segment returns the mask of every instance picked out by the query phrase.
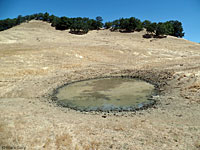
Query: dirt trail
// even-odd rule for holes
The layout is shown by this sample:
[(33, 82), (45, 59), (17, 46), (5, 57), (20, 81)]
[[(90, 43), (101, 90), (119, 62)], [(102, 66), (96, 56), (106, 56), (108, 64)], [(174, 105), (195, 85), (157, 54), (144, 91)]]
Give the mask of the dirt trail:
[[(94, 149), (161, 150), (159, 149), (168, 150), (196, 150), (200, 149), (200, 106), (200, 44), (169, 36), (164, 39), (145, 39), (141, 37), (146, 32), (124, 33), (111, 32), (107, 30), (96, 31), (92, 31), (85, 35), (77, 35), (69, 34), (68, 31), (58, 31), (51, 27), (48, 23), (37, 21), (31, 21), (2, 32), (0, 32), (0, 123), (0, 149), (4, 146), (16, 146), (26, 147), (26, 149)], [(141, 111), (136, 112), (109, 114), (87, 113), (83, 113), (57, 107), (49, 101), (48, 95), (52, 93), (54, 89), (68, 82), (97, 77), (129, 75), (142, 78), (160, 85), (161, 95), (156, 97), (159, 103), (156, 107)]]

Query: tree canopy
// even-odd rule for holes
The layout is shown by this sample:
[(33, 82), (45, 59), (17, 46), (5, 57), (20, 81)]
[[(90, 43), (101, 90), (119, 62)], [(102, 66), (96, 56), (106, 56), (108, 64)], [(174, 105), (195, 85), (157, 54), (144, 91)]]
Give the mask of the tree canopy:
[(164, 35), (169, 35), (177, 37), (183, 37), (184, 35), (182, 24), (182, 23), (176, 20), (173, 20), (165, 22), (160, 22), (158, 23), (147, 20), (143, 21), (143, 22), (139, 19), (134, 17), (126, 18), (121, 18), (116, 20), (103, 23), (103, 19), (101, 16), (97, 16), (95, 19), (76, 17), (78, 18), (69, 18), (64, 16), (62, 17), (58, 17), (53, 15), (49, 15), (49, 13), (45, 12), (47, 13), (38, 13), (30, 15), (24, 16), (19, 15), (17, 18), (0, 20), (0, 31), (6, 30), (7, 29), (12, 28), (12, 27), (31, 20), (40, 20), (45, 21), (51, 23), (51, 26), (56, 28), (58, 30), (67, 30), (69, 29), (71, 33), (84, 34), (91, 30), (98, 30), (102, 28), (103, 26), (105, 29), (109, 29), (112, 31), (128, 32), (141, 31), (145, 28), (148, 34), (153, 34), (157, 36)]
[(184, 35), (183, 30), (182, 23), (176, 20), (176, 21), (171, 20), (173, 21), (162, 22), (156, 23), (152, 23), (149, 21), (147, 21), (143, 22), (143, 26), (145, 27), (147, 32), (153, 34), (153, 33), (157, 35), (155, 36), (164, 35), (169, 35), (182, 38)]

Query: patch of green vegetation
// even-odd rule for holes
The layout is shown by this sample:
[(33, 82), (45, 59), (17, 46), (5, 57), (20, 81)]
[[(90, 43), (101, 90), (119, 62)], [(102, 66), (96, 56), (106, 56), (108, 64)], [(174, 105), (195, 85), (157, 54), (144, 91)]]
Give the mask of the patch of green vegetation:
[(103, 26), (105, 29), (109, 29), (112, 31), (128, 32), (141, 31), (145, 28), (147, 32), (148, 35), (153, 35), (157, 37), (165, 35), (169, 35), (177, 37), (183, 37), (184, 35), (183, 30), (182, 23), (176, 20), (176, 21), (171, 20), (171, 21), (157, 23), (146, 20), (142, 22), (140, 19), (134, 17), (117, 19), (117, 20), (106, 22), (103, 25), (103, 20), (101, 16), (97, 16), (96, 19), (84, 18), (79, 17), (75, 18), (69, 18), (64, 16), (62, 17), (58, 17), (53, 15), (49, 15), (49, 13), (45, 12), (47, 13), (40, 13), (24, 16), (19, 15), (17, 18), (11, 19), (0, 20), (0, 31), (2, 31), (11, 28), (24, 22), (27, 22), (31, 20), (40, 20), (45, 21), (51, 23), (51, 26), (56, 28), (58, 30), (66, 30), (70, 29), (70, 33), (79, 34), (85, 34), (89, 32), (91, 30), (98, 30), (102, 28)]
[(128, 32), (141, 31), (145, 28), (147, 32), (147, 34), (151, 34), (157, 36), (157, 37), (165, 35), (169, 35), (182, 38), (184, 35), (183, 30), (182, 23), (176, 20), (176, 21), (171, 20), (171, 21), (155, 23), (157, 22), (152, 22), (148, 20), (146, 20), (142, 22), (138, 19), (133, 17), (129, 18), (123, 18), (116, 20), (115, 20), (112, 22), (106, 22), (104, 26), (106, 29), (110, 28), (112, 32), (118, 30), (122, 32)]

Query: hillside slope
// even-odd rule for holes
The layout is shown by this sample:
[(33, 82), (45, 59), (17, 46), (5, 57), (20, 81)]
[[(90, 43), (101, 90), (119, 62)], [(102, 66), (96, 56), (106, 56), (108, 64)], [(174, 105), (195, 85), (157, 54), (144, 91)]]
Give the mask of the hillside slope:
[[(76, 35), (68, 33), (68, 31), (60, 31), (56, 30), (47, 23), (33, 20), (28, 23), (24, 23), (8, 30), (0, 32), (0, 109), (1, 113), (0, 118), (0, 145), (15, 145), (24, 146), (28, 149), (71, 149), (135, 149), (139, 150), (182, 149), (189, 149), (194, 150), (199, 148), (200, 130), (200, 112), (200, 44), (169, 36), (162, 39), (145, 39), (141, 36), (146, 32), (123, 33), (111, 32), (107, 30), (91, 31), (85, 35)], [(114, 115), (106, 114), (108, 118), (102, 118), (102, 114), (86, 114), (66, 109), (59, 108), (50, 103), (48, 95), (56, 88), (65, 83), (84, 79), (109, 75), (120, 75), (124, 74), (128, 75), (134, 72), (139, 72), (143, 76), (153, 78), (164, 72), (172, 74), (171, 78), (166, 80), (166, 86), (163, 87), (164, 93), (158, 97), (160, 103), (157, 107), (135, 113), (118, 113)]]

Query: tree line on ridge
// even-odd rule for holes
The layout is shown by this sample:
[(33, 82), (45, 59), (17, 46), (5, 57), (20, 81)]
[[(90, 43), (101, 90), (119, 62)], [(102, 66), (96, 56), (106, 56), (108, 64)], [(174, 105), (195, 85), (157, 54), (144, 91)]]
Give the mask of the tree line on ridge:
[(79, 34), (85, 34), (92, 30), (99, 30), (103, 28), (108, 29), (112, 31), (127, 32), (141, 31), (145, 29), (146, 29), (147, 33), (144, 37), (150, 37), (155, 36), (157, 37), (165, 35), (169, 35), (182, 38), (184, 35), (182, 24), (182, 23), (176, 20), (174, 20), (163, 22), (155, 23), (157, 22), (152, 22), (148, 20), (143, 21), (143, 22), (139, 19), (134, 17), (126, 18), (121, 18), (116, 20), (103, 23), (103, 20), (101, 16), (96, 17), (96, 19), (92, 19), (84, 17), (70, 18), (64, 16), (62, 17), (58, 17), (53, 15), (49, 15), (49, 13), (45, 12), (47, 13), (40, 13), (29, 15), (23, 16), (19, 15), (17, 18), (0, 20), (0, 31), (6, 30), (20, 24), (24, 22), (27, 22), (31, 20), (40, 20), (45, 21), (51, 23), (51, 26), (56, 28), (58, 30), (70, 30), (70, 33)]

